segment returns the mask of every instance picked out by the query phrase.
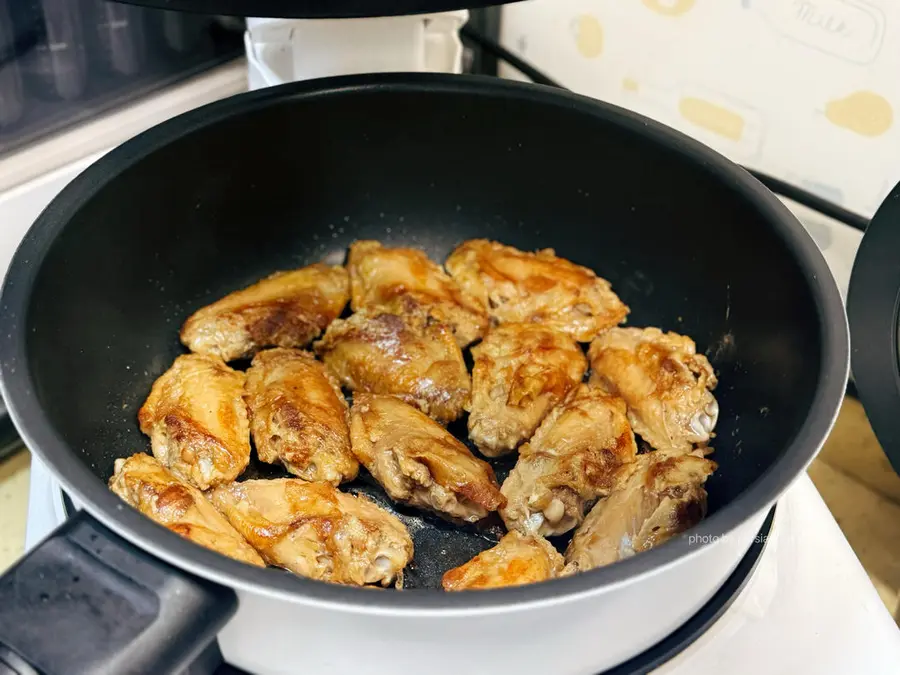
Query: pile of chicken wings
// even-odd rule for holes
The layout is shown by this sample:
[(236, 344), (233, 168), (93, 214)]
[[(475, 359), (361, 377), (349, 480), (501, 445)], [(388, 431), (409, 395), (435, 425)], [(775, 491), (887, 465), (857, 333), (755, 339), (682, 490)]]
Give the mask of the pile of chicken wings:
[[(651, 548), (697, 524), (706, 514), (705, 481), (717, 467), (707, 456), (718, 416), (713, 369), (690, 338), (655, 328), (621, 327), (630, 311), (604, 278), (547, 250), (526, 252), (485, 239), (462, 242), (441, 267), (416, 248), (390, 248), (372, 240), (352, 243), (345, 266), (316, 265), (274, 274), (195, 312), (182, 326), (180, 340), (189, 350), (156, 380), (139, 413), (140, 429), (149, 437), (152, 451), (117, 460), (109, 486), (122, 499), (158, 523), (207, 548), (251, 565), (280, 567), (308, 578), (343, 584), (402, 587), (403, 571), (414, 557), (413, 539), (400, 519), (367, 498), (340, 489), (366, 470), (394, 502), (440, 515), (453, 523), (476, 523), (497, 513), (508, 531), (498, 544), (443, 575), (444, 590), (456, 591), (535, 583), (609, 564)], [(291, 478), (240, 480), (254, 451), (261, 462), (282, 466)], [(516, 453), (517, 463), (501, 486), (488, 459)], [(466, 415), (468, 437), (478, 454), (447, 430), (446, 425)], [(562, 554), (549, 539), (568, 533), (572, 539)], [(232, 367), (237, 360), (252, 360), (245, 371)], [(471, 374), (463, 356), (471, 349)], [(352, 313), (341, 319), (348, 302)]]

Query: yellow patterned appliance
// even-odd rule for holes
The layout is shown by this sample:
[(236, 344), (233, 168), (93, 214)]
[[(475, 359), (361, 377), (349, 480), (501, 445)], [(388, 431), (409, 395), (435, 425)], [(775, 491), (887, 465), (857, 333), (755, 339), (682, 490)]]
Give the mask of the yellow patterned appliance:
[(506, 46), (571, 89), (641, 112), (704, 142), (737, 162), (786, 180), (855, 212), (871, 216), (900, 177), (900, 2), (893, 0), (567, 0), (532, 0), (503, 8), (502, 41)]

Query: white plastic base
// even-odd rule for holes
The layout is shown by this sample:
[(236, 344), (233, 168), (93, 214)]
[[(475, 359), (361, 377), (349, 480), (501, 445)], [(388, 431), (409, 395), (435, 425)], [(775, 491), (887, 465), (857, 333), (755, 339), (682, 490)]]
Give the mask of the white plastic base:
[(461, 73), (463, 49), (458, 30), (468, 21), (468, 11), (462, 11), (409, 16), (363, 19), (321, 20), (300, 20), (248, 18), (245, 36), (249, 88), (254, 89), (313, 78), (371, 72), (434, 72)]
[[(781, 498), (765, 552), (749, 584), (721, 619), (687, 650), (656, 671), (654, 675), (716, 675), (725, 671), (733, 675), (757, 675), (761, 673), (792, 673), (893, 675), (900, 660), (900, 632), (883, 605), (860, 564), (808, 477), (804, 475)], [(30, 549), (62, 521), (60, 490), (40, 460), (33, 458), (26, 543)], [(267, 671), (258, 643), (245, 644), (227, 631), (221, 645), (227, 657), (260, 672), (298, 672), (304, 647), (286, 647), (282, 670)], [(242, 621), (259, 621), (261, 626), (272, 625), (271, 607), (248, 598)], [(364, 651), (350, 638), (356, 658), (365, 661)], [(467, 668), (472, 674), (485, 672), (475, 664)], [(446, 653), (446, 645), (434, 652), (434, 659)], [(340, 629), (346, 635), (349, 624)]]

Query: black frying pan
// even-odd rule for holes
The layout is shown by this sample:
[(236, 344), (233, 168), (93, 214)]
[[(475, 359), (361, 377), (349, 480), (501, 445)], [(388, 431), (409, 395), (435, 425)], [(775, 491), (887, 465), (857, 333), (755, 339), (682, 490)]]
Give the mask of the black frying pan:
[(315, 19), (330, 18), (357, 18), (407, 15), (477, 8), (513, 2), (518, 0), (499, 1), (495, 0), (120, 0), (126, 3), (194, 13), (228, 15), (244, 17), (270, 17)]
[[(120, 511), (105, 486), (116, 458), (148, 447), (135, 416), (152, 383), (183, 350), (176, 335), (181, 322), (197, 308), (273, 272), (321, 261), (341, 262), (351, 241), (362, 238), (421, 248), (441, 262), (458, 243), (484, 236), (527, 250), (546, 247), (605, 276), (632, 309), (629, 325), (651, 325), (692, 335), (719, 373), (720, 416), (715, 457), (721, 468), (708, 482), (710, 516), (697, 532), (719, 536), (765, 506), (806, 466), (829, 430), (847, 382), (847, 337), (840, 297), (816, 246), (761, 187), (693, 142), (650, 125), (644, 119), (549, 90), (487, 79), (405, 74), (290, 85), (244, 95), (177, 118), (112, 152), (72, 185), (41, 215), (13, 262), (2, 297), (11, 332), (0, 338), (0, 365), (6, 394), (21, 432), (71, 489), (127, 528), (140, 528), (140, 540), (214, 566), (218, 557), (188, 546), (135, 514)], [(434, 588), (444, 571), (494, 543), (501, 531), (495, 524), (461, 529), (411, 511), (398, 510), (413, 527), (417, 555), (407, 579), (411, 588)], [(265, 583), (324, 595), (346, 592), (271, 572), (247, 569), (246, 575), (269, 574)], [(688, 551), (676, 541), (626, 563), (623, 570), (673, 561)], [(348, 486), (387, 504), (380, 490), (364, 478)], [(255, 465), (246, 475), (276, 475), (272, 467)], [(590, 585), (586, 577), (563, 582)], [(402, 602), (418, 603), (412, 592)]]

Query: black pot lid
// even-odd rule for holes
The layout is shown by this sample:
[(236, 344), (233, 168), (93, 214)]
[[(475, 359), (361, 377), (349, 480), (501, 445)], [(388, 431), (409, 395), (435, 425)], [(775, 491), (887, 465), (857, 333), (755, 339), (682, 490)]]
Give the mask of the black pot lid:
[(895, 470), (900, 474), (900, 184), (898, 184), (880, 207), (867, 228), (855, 260), (850, 281), (847, 307), (851, 336), (851, 371), (858, 394), (877, 438)]
[(517, 0), (119, 0), (120, 2), (170, 10), (234, 16), (274, 18), (353, 18), (407, 15), (476, 8), (504, 4)]

